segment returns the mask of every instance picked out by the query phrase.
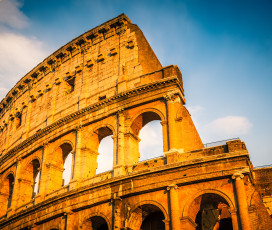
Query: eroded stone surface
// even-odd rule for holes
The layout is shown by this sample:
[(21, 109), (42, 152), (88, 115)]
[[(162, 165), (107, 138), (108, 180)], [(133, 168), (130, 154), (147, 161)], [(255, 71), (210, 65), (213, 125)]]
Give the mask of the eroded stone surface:
[[(0, 229), (151, 229), (184, 229), (200, 229), (201, 227), (219, 229), (223, 226), (228, 229), (271, 229), (271, 193), (267, 192), (262, 184), (263, 172), (253, 169), (245, 144), (239, 139), (227, 142), (223, 145), (208, 148), (204, 148), (190, 115), (186, 108), (181, 73), (177, 66), (162, 67), (140, 29), (123, 14), (89, 31), (62, 47), (43, 61), (19, 81), (2, 101), (0, 107), (0, 170)], [(139, 132), (148, 122), (159, 119), (162, 125), (163, 147), (164, 154), (160, 157), (139, 162)], [(101, 140), (110, 135), (113, 140), (113, 161), (112, 170), (96, 175), (98, 148)], [(63, 179), (64, 163), (72, 153), (70, 184), (64, 186)], [(268, 214), (264, 204), (270, 209)], [(264, 176), (269, 180), (271, 174)]]

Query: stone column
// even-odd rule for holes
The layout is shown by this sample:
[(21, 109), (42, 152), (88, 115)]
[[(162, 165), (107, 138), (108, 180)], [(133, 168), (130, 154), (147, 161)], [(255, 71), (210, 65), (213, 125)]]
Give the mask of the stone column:
[(39, 188), (39, 193), (40, 197), (37, 202), (39, 202), (43, 200), (46, 194), (47, 174), (46, 167), (49, 151), (49, 146), (48, 142), (45, 142), (43, 145), (43, 153), (41, 165), (40, 181)]
[(165, 230), (170, 230), (170, 221), (165, 219), (164, 221), (163, 219), (163, 221), (165, 225)]
[(22, 158), (18, 159), (16, 163), (17, 163), (16, 172), (14, 180), (14, 184), (12, 198), (10, 209), (12, 210), (11, 213), (11, 215), (15, 213), (15, 211), (18, 206), (18, 204), (20, 196), (20, 184), (21, 180), (19, 179), (20, 177), (21, 170), (22, 164), (22, 160), (20, 159)]
[(169, 204), (170, 202), (171, 218), (171, 222), (172, 230), (180, 230), (180, 223), (179, 206), (179, 201), (178, 192), (177, 190), (178, 186), (174, 184), (172, 184), (167, 187), (167, 190), (169, 190), (170, 200)]
[(114, 215), (113, 219), (112, 228), (113, 229), (119, 230), (122, 229), (122, 225), (121, 212), (121, 207), (122, 203), (121, 198), (117, 197), (111, 200), (112, 210), (112, 215)]
[(130, 165), (134, 164), (138, 162), (140, 156), (139, 149), (139, 145), (140, 139), (138, 136), (131, 132), (127, 132), (124, 136), (125, 138), (126, 150), (125, 163), (126, 165)]
[(176, 123), (175, 119), (176, 115), (175, 100), (174, 95), (168, 96), (170, 95), (166, 95), (165, 98), (167, 105), (168, 114), (167, 118), (168, 122), (168, 126), (169, 150), (177, 149), (178, 147), (178, 137), (176, 127)]
[(80, 124), (76, 129), (76, 141), (75, 139), (76, 145), (75, 143), (76, 148), (73, 155), (73, 164), (72, 179), (70, 183), (70, 189), (78, 188), (76, 187), (78, 186), (77, 184), (83, 177), (82, 173), (81, 172), (82, 166), (81, 168), (82, 153), (82, 136), (83, 128)]
[(163, 141), (163, 152), (167, 152), (169, 151), (168, 146), (168, 133), (167, 128), (168, 130), (167, 125), (167, 121), (162, 121), (161, 123), (162, 127)]
[(113, 166), (114, 170), (114, 176), (118, 176), (125, 175), (126, 173), (125, 167), (126, 165), (125, 157), (126, 157), (125, 141), (125, 116), (123, 112), (122, 111), (118, 111), (118, 118), (117, 129), (116, 129), (118, 132), (115, 139), (114, 140), (114, 146), (115, 144), (116, 148), (114, 148)]
[(125, 128), (125, 117), (123, 113), (124, 112), (119, 112), (119, 121), (118, 134), (118, 147), (117, 158), (117, 162), (116, 160), (117, 165), (124, 165), (125, 161), (125, 142), (124, 138)]
[(249, 230), (251, 229), (250, 224), (248, 210), (247, 200), (246, 195), (243, 178), (244, 176), (242, 173), (238, 172), (233, 174), (232, 179), (234, 180), (235, 186), (235, 191), (237, 199), (239, 216), (242, 230)]
[(233, 209), (235, 210), (230, 210), (232, 222), (233, 230), (239, 230), (239, 228), (237, 218), (237, 209)]
[(68, 212), (63, 215), (67, 217), (65, 217), (66, 219), (66, 226), (67, 230), (71, 229), (75, 229), (75, 224), (76, 226), (75, 219), (75, 213), (71, 211)]

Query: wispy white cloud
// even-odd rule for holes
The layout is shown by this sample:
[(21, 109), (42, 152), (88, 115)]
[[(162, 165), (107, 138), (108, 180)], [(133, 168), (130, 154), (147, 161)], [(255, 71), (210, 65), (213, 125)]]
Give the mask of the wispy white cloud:
[(16, 83), (24, 74), (45, 58), (46, 53), (47, 53), (43, 44), (43, 43), (35, 38), (27, 37), (23, 35), (10, 32), (2, 32), (0, 35), (0, 77), (1, 81), (0, 86), (2, 88), (10, 87), (11, 85)]
[(219, 118), (205, 125), (200, 129), (202, 133), (206, 140), (213, 141), (237, 137), (240, 137), (249, 133), (253, 125), (252, 124), (247, 117), (241, 116), (227, 116), (225, 117)]
[(0, 3), (0, 26), (1, 30), (0, 35), (0, 100), (4, 97), (9, 90), (14, 86), (19, 79), (20, 79), (29, 71), (45, 58), (48, 53), (43, 43), (36, 38), (23, 35), (20, 31), (16, 30), (26, 27), (29, 23), (28, 18), (20, 11), (21, 3), (16, 0), (2, 0)]
[(22, 8), (22, 4), (20, 1), (16, 0), (1, 0), (0, 3), (0, 24), (14, 28), (18, 28), (19, 29), (23, 28), (27, 26), (29, 22), (28, 18), (20, 11), (21, 6)]

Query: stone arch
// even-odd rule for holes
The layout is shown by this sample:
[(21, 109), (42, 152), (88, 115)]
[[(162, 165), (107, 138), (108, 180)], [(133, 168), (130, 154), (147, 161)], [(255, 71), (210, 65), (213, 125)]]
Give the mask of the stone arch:
[(105, 129), (112, 133), (113, 137), (117, 136), (116, 135), (116, 131), (114, 127), (110, 124), (106, 123), (108, 124), (100, 124), (96, 126), (89, 131), (86, 131), (86, 130), (83, 132), (84, 140), (82, 140), (82, 146), (80, 146), (84, 149), (91, 149), (92, 151), (96, 151), (98, 148), (100, 141), (104, 138), (102, 137), (106, 137), (105, 135), (101, 135), (99, 139), (98, 135), (99, 137), (99, 130)]
[(93, 128), (93, 132), (95, 132), (100, 129), (102, 128), (106, 128), (110, 129), (113, 134), (111, 134), (115, 136), (116, 135), (116, 131), (113, 125), (109, 124), (110, 123), (106, 123), (104, 124), (100, 124), (96, 126)]
[[(140, 129), (138, 130), (135, 126), (135, 129), (134, 130), (132, 126), (134, 126), (135, 125), (136, 119), (140, 118), (141, 115), (146, 114), (152, 114), (152, 113), (157, 115), (156, 119), (159, 120), (161, 120), (161, 122), (165, 122), (166, 121), (165, 116), (159, 109), (153, 108), (146, 108), (139, 111), (139, 112), (134, 115), (130, 122), (129, 126), (132, 132), (136, 135), (138, 135), (140, 130)], [(150, 117), (146, 117), (146, 121), (143, 121), (143, 124), (141, 128), (145, 125), (151, 121)], [(161, 119), (157, 119), (158, 117)], [(155, 120), (154, 118), (153, 120)]]
[(61, 140), (58, 144), (57, 142), (57, 147), (55, 147), (53, 153), (57, 151), (59, 147), (65, 144), (69, 144), (72, 148), (72, 152), (76, 151), (75, 150), (75, 145), (72, 141), (68, 140), (64, 139), (66, 140)]
[[(47, 179), (46, 183), (47, 189), (47, 193), (60, 189), (62, 186), (66, 185), (65, 182), (65, 178), (69, 181), (71, 180), (72, 174), (74, 159), (73, 155), (75, 146), (74, 145), (70, 140), (65, 139), (63, 140), (59, 140), (54, 143), (55, 148), (50, 153), (47, 160), (46, 169), (47, 173), (51, 176)], [(69, 174), (68, 172), (68, 175), (65, 171), (65, 162), (68, 156), (71, 162), (68, 167)], [(63, 176), (67, 174), (67, 175), (64, 179)]]
[(182, 216), (184, 217), (188, 216), (188, 212), (190, 204), (198, 197), (204, 194), (209, 193), (213, 193), (223, 197), (228, 203), (230, 207), (232, 210), (235, 209), (234, 203), (233, 202), (226, 194), (219, 190), (213, 189), (206, 189), (201, 191), (200, 191), (191, 196), (190, 197), (185, 204), (182, 210)]
[(94, 150), (97, 151), (97, 157), (96, 159), (97, 163), (96, 174), (97, 174), (110, 170), (112, 170), (114, 162), (114, 158), (116, 154), (115, 152), (116, 150), (115, 146), (116, 142), (116, 135), (115, 130), (113, 126), (109, 124), (103, 124), (96, 127), (95, 128), (93, 132), (95, 135), (94, 139), (96, 139), (96, 145), (98, 147)]
[(161, 212), (164, 218), (164, 222), (168, 222), (169, 220), (169, 216), (166, 210), (163, 205), (156, 201), (150, 200), (147, 200), (139, 202), (137, 204), (133, 206), (130, 213), (129, 218), (126, 224), (128, 229), (131, 229), (140, 230), (140, 228), (145, 218), (150, 214), (156, 212)]
[(22, 188), (19, 193), (18, 206), (29, 202), (34, 198), (38, 191), (41, 162), (40, 158), (37, 156), (33, 156), (22, 166), (23, 171), (21, 171), (19, 177), (21, 186), (19, 187)]
[(13, 171), (8, 171), (5, 175), (3, 180), (1, 181), (0, 194), (0, 216), (1, 216), (5, 215), (8, 209), (11, 205), (13, 193), (15, 178), (14, 174), (15, 175)]
[[(99, 173), (103, 172), (103, 171), (100, 167), (101, 170), (99, 172), (98, 163), (99, 157), (104, 156), (105, 155), (102, 156), (103, 152), (101, 153), (98, 151), (101, 141), (105, 137), (112, 136), (113, 142), (112, 150), (110, 152), (110, 161), (107, 161), (107, 166), (105, 170), (104, 171), (105, 171), (110, 170), (113, 168), (113, 164), (109, 163), (109, 162), (113, 161), (115, 150), (115, 140), (116, 132), (115, 128), (111, 124), (104, 122), (101, 123), (97, 122), (100, 123), (94, 126), (86, 127), (85, 126), (82, 130), (82, 134), (81, 139), (82, 140), (81, 147), (81, 154), (83, 154), (85, 159), (86, 159), (83, 165), (82, 166), (84, 173), (83, 177), (85, 178), (89, 178), (93, 176), (97, 173)], [(98, 155), (101, 154), (100, 156)]]
[[(128, 129), (125, 137), (126, 139), (125, 141), (127, 145), (126, 149), (128, 150), (129, 154), (129, 159), (128, 164), (134, 164), (138, 162), (141, 155), (139, 149), (139, 144), (141, 140), (139, 137), (140, 132), (144, 127), (146, 125), (152, 121), (161, 121), (162, 126), (160, 130), (163, 141), (162, 143), (160, 142), (163, 146), (154, 146), (157, 147), (162, 147), (160, 151), (161, 155), (163, 151), (166, 151), (167, 147), (167, 127), (165, 126), (166, 122), (165, 116), (161, 110), (154, 108), (146, 108), (139, 111), (135, 114), (131, 120), (127, 125)], [(149, 155), (142, 155), (144, 160), (148, 159), (153, 157), (148, 154)], [(160, 153), (158, 151), (156, 152), (152, 152), (152, 154), (156, 153), (156, 154)]]
[(88, 218), (86, 218), (83, 222), (81, 226), (80, 226), (82, 230), (92, 229), (93, 230), (99, 230), (101, 226), (101, 225), (106, 224), (108, 229), (108, 230), (111, 229), (111, 224), (107, 216), (100, 212), (94, 212), (90, 214), (89, 213)]
[(1, 178), (0, 184), (4, 183), (3, 182), (9, 174), (12, 174), (15, 179), (15, 172), (12, 170), (9, 169), (5, 172), (4, 172), (2, 177)]
[(190, 219), (197, 224), (197, 229), (202, 229), (202, 224), (208, 224), (212, 225), (209, 227), (213, 227), (220, 224), (220, 225), (224, 224), (230, 226), (226, 229), (232, 229), (232, 218), (231, 213), (234, 208), (233, 202), (231, 200), (226, 194), (221, 191), (212, 189), (208, 189), (199, 192), (195, 194), (189, 199), (187, 201), (182, 211), (182, 217)]

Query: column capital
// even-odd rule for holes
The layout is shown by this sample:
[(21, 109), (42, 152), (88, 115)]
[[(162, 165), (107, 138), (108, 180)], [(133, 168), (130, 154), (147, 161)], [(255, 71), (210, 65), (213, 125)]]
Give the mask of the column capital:
[(78, 133), (78, 131), (82, 131), (83, 127), (81, 123), (77, 125), (76, 125), (75, 129)]
[(122, 114), (124, 110), (123, 108), (119, 109), (117, 111), (118, 114)]
[(46, 141), (42, 143), (42, 145), (45, 149), (49, 144), (49, 143), (50, 142)]
[(233, 175), (232, 174), (232, 179), (235, 180), (236, 179), (240, 179), (244, 178), (244, 174), (249, 174), (250, 172), (251, 171), (247, 168), (246, 168), (239, 170), (235, 171)]
[(167, 190), (176, 189), (178, 189), (178, 186), (175, 184), (170, 184), (169, 186), (168, 184)]
[(239, 180), (244, 178), (244, 176), (242, 172), (236, 172), (232, 175), (232, 179), (235, 180)]
[(169, 103), (170, 102), (174, 102), (175, 98), (175, 95), (173, 94), (168, 94), (170, 93), (167, 94), (163, 96), (164, 100), (168, 102)]
[(21, 162), (22, 160), (21, 156), (20, 158), (19, 156), (16, 160), (16, 162), (17, 164)]

